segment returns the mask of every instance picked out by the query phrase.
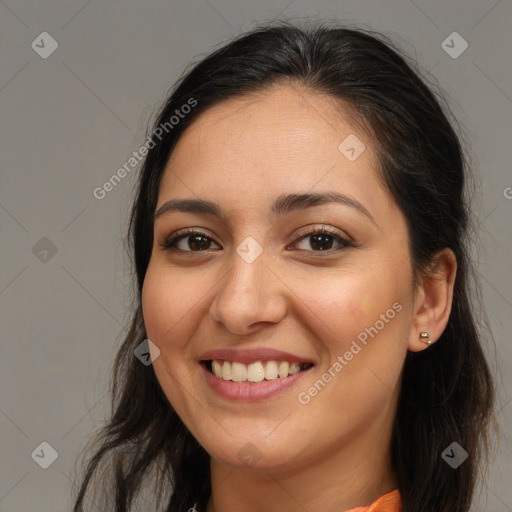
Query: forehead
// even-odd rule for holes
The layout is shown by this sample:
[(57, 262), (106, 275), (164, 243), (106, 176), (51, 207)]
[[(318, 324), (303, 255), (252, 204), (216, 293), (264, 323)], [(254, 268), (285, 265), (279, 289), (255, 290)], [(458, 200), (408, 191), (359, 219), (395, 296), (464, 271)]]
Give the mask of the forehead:
[(171, 195), (184, 196), (214, 196), (219, 201), (232, 201), (234, 209), (266, 203), (282, 193), (333, 190), (356, 196), (362, 201), (375, 202), (377, 192), (386, 195), (381, 184), (378, 171), (379, 164), (374, 149), (374, 143), (356, 121), (353, 111), (333, 97), (316, 93), (301, 87), (282, 85), (271, 89), (223, 101), (200, 114), (181, 136), (170, 158), (160, 186), (160, 203)]

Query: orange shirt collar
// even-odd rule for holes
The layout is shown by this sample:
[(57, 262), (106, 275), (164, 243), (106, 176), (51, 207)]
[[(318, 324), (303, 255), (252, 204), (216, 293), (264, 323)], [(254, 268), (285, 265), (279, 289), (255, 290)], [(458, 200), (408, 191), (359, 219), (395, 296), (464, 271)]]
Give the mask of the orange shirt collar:
[(345, 512), (402, 512), (402, 505), (401, 496), (398, 489), (395, 490), (383, 495), (368, 507), (358, 507)]

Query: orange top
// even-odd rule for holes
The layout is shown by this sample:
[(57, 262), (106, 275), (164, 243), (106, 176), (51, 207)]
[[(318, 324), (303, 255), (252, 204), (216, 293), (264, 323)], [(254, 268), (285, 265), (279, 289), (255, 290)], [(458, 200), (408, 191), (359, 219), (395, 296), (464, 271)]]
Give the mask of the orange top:
[[(358, 507), (345, 512), (402, 512), (402, 503), (401, 496), (398, 489), (396, 489), (384, 495), (383, 495), (368, 507)], [(193, 510), (196, 511), (197, 502), (193, 505)]]
[(395, 490), (383, 495), (368, 507), (359, 507), (352, 509), (346, 512), (402, 512), (402, 502), (400, 494), (398, 489)]

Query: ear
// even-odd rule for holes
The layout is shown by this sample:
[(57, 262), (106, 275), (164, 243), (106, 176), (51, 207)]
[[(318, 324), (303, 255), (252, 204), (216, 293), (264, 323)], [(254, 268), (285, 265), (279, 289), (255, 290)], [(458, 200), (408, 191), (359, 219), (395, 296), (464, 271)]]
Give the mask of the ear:
[(427, 332), (432, 344), (440, 337), (446, 327), (451, 311), (454, 285), (457, 267), (456, 257), (451, 249), (445, 248), (435, 253), (429, 266), (430, 270), (416, 290), (413, 322), (408, 347), (410, 351), (417, 352), (430, 347), (420, 337), (420, 332)]

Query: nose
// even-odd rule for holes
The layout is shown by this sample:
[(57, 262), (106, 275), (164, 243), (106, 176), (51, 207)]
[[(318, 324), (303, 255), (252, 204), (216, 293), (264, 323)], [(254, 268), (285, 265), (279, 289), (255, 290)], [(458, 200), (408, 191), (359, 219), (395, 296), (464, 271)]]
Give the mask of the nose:
[(267, 264), (268, 260), (264, 251), (254, 262), (248, 263), (234, 251), (230, 268), (225, 276), (220, 282), (210, 307), (210, 315), (214, 322), (219, 323), (236, 335), (248, 335), (269, 324), (276, 324), (281, 321), (286, 314), (286, 287), (276, 274)]

